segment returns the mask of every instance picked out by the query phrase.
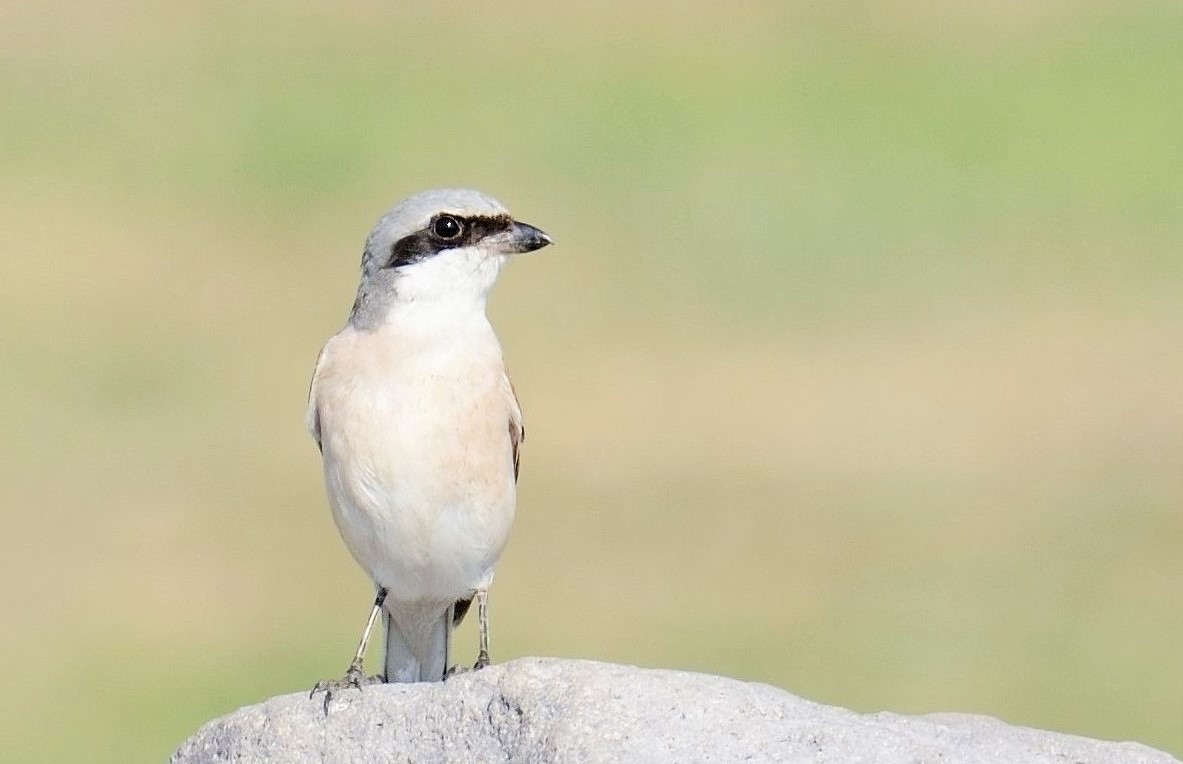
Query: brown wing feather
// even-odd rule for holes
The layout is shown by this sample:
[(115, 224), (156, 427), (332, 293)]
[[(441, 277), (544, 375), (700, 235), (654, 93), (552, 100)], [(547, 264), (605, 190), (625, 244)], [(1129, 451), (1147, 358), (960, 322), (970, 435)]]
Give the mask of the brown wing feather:
[(518, 478), (520, 467), (520, 461), (519, 448), (520, 444), (524, 439), (524, 429), (518, 424), (511, 419), (509, 422), (509, 432), (511, 439), (513, 454), (513, 459), (515, 478), (515, 482)]
[(525, 439), (525, 429), (519, 401), (511, 380), (505, 375), (514, 404), (508, 420), (508, 430), (511, 442), (515, 477), (515, 482), (519, 476), (520, 454), (520, 447)]
[(319, 413), (316, 397), (318, 376), (328, 347), (328, 342), (318, 354), (312, 378), (310, 382), (305, 422), (308, 431), (315, 441), (319, 449), (323, 451), (321, 440)]

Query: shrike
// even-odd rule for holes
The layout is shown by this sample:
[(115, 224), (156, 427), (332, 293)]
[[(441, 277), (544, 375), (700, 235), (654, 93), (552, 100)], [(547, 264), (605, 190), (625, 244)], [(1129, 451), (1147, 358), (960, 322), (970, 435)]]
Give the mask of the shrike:
[[(312, 692), (326, 691), (326, 710), (333, 691), (381, 680), (392, 682), (441, 681), (448, 675), (451, 634), (476, 599), (480, 638), (477, 669), (489, 664), (487, 591), (514, 519), (519, 450), (524, 437), (522, 414), (502, 358), (501, 347), (485, 314), (487, 297), (499, 273), (512, 255), (537, 250), (552, 242), (542, 230), (514, 220), (500, 203), (476, 190), (440, 189), (413, 195), (386, 212), (366, 239), (360, 284), (347, 325), (326, 343), (317, 360), (309, 396), (306, 425), (320, 448), (331, 513), (348, 550), (375, 583), (377, 595), (358, 648), (343, 679), (319, 682)], [(366, 645), (379, 612), (384, 618), (386, 645), (383, 675), (366, 679), (362, 667)]]

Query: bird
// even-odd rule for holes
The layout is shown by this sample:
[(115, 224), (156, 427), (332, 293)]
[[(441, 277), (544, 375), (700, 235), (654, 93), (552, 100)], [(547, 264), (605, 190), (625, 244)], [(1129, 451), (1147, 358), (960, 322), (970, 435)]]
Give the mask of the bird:
[[(450, 667), (452, 633), (476, 600), (479, 631), (478, 655), (473, 670), (489, 665), (488, 590), (514, 521), (519, 454), (525, 435), (521, 408), (486, 310), (488, 296), (505, 264), (514, 256), (551, 245), (552, 237), (534, 226), (515, 220), (501, 203), (478, 190), (447, 188), (421, 192), (400, 202), (383, 214), (365, 241), (359, 287), (346, 325), (326, 342), (317, 359), (309, 391), (306, 424), (321, 453), (326, 490), (333, 520), (349, 552), (374, 584), (376, 595), (355, 654), (343, 679), (318, 681), (311, 693), (324, 692), (325, 712), (334, 693), (378, 682), (443, 681), (457, 669)], [(386, 639), (382, 674), (366, 677), (362, 668), (369, 638), (379, 616), (383, 618)]]

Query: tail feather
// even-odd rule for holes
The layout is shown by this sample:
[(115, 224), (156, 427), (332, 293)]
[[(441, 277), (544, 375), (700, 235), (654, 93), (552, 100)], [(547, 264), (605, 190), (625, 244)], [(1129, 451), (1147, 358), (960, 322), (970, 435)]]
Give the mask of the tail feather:
[(454, 603), (443, 607), (437, 604), (400, 603), (387, 600), (383, 611), (386, 639), (384, 674), (387, 682), (421, 682), (442, 681), (449, 665), (452, 632), (454, 627)]

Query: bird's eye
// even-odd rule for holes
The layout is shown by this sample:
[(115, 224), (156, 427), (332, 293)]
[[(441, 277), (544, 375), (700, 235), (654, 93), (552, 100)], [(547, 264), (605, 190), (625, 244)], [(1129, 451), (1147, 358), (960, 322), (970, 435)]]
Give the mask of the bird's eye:
[(432, 228), (433, 233), (439, 238), (443, 240), (452, 240), (458, 238), (463, 231), (463, 227), (460, 221), (454, 217), (449, 215), (440, 215), (434, 222)]

